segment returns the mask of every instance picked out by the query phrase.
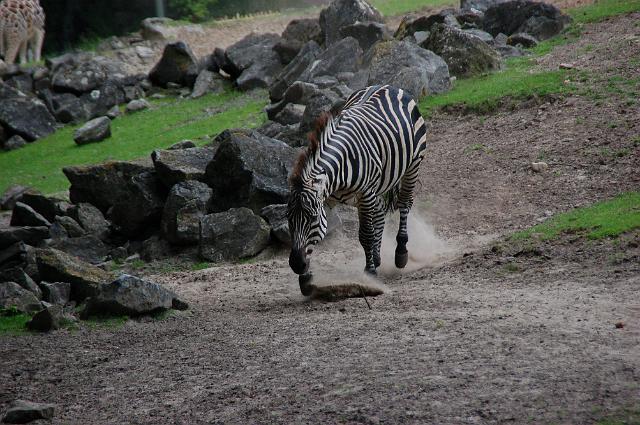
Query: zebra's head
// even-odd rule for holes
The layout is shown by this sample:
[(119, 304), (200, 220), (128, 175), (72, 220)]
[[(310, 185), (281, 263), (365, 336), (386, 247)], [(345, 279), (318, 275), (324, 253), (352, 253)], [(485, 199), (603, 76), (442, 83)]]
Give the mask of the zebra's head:
[(308, 257), (312, 252), (312, 246), (318, 243), (325, 237), (327, 230), (327, 218), (324, 203), (326, 196), (326, 189), (327, 177), (325, 173), (306, 181), (299, 177), (291, 180), (291, 189), (287, 211), (287, 215), (292, 242), (292, 249), (290, 254), (289, 265), (296, 274), (307, 274), (309, 267), (309, 261)]

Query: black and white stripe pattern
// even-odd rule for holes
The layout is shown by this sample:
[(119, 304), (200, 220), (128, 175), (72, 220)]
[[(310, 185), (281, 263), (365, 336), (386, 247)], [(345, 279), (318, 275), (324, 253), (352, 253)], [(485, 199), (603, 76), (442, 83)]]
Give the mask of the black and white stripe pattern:
[(326, 234), (326, 216), (323, 205), (327, 200), (356, 204), (359, 212), (359, 238), (366, 255), (366, 271), (373, 273), (380, 264), (380, 247), (386, 212), (400, 209), (400, 228), (397, 236), (396, 263), (397, 267), (405, 267), (407, 260), (407, 217), (413, 202), (413, 193), (417, 180), (419, 166), (423, 158), (426, 146), (426, 124), (418, 109), (415, 101), (402, 90), (389, 86), (374, 86), (354, 93), (348, 100), (340, 113), (328, 121), (323, 131), (319, 133), (317, 147), (311, 148), (299, 166), (298, 174), (293, 177), (288, 212), (293, 248), (290, 263), (296, 273), (306, 272), (308, 265), (306, 258), (310, 246), (320, 241)]

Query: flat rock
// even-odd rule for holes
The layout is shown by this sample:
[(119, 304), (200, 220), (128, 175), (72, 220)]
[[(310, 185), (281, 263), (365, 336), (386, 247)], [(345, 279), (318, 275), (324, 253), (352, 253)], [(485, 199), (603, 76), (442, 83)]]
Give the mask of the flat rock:
[(104, 270), (85, 262), (78, 258), (52, 248), (38, 249), (36, 255), (36, 261), (39, 273), (42, 280), (52, 282), (67, 282), (71, 284), (71, 299), (78, 302), (82, 301), (87, 297), (95, 294), (99, 285), (111, 281), (112, 275)]
[(56, 405), (39, 403), (21, 400), (17, 400), (12, 403), (2, 420), (5, 423), (22, 424), (41, 419), (47, 420), (53, 418)]
[(42, 241), (50, 236), (49, 228), (45, 226), (32, 227), (28, 226), (18, 227), (0, 228), (0, 249), (6, 248), (18, 242), (23, 242), (29, 245), (37, 246)]
[(99, 142), (111, 136), (111, 121), (107, 116), (96, 118), (88, 122), (74, 132), (74, 140), (76, 144), (81, 145), (97, 142)]
[(150, 108), (151, 106), (147, 100), (143, 99), (135, 99), (133, 100), (132, 100), (126, 105), (125, 110), (126, 113), (132, 113), (142, 111)]
[(56, 121), (43, 102), (36, 98), (26, 96), (20, 92), (0, 82), (0, 97), (2, 100), (0, 103), (0, 125), (14, 134), (19, 135), (28, 141), (33, 141), (44, 137), (55, 132)]
[(156, 283), (151, 282), (129, 275), (122, 275), (110, 283), (101, 285), (97, 294), (88, 301), (82, 317), (97, 316), (118, 316), (122, 315), (137, 316), (151, 314), (173, 308), (175, 302), (184, 303), (171, 291)]
[(66, 201), (62, 199), (50, 196), (48, 196), (35, 192), (27, 191), (20, 197), (19, 201), (33, 208), (37, 213), (41, 214), (44, 218), (50, 222), (54, 220), (56, 215), (66, 215), (71, 205)]
[(203, 180), (208, 163), (212, 160), (217, 149), (213, 147), (194, 147), (190, 148), (167, 150), (154, 150), (151, 156), (156, 171), (159, 178), (167, 188), (171, 188), (175, 184), (189, 180)]
[(23, 147), (27, 145), (27, 141), (22, 137), (19, 135), (14, 135), (4, 142), (2, 144), (2, 149), (6, 151), (9, 151), (18, 149)]
[(276, 34), (258, 34), (252, 33), (228, 48), (226, 52), (226, 59), (237, 71), (238, 75), (236, 80), (236, 84), (240, 90), (248, 90), (258, 88), (267, 88), (272, 85), (276, 77), (282, 71), (282, 64), (278, 55), (273, 49), (276, 44), (281, 41), (281, 37)]
[(62, 238), (55, 240), (49, 244), (49, 247), (59, 250), (73, 256), (77, 257), (86, 262), (92, 264), (99, 264), (105, 261), (109, 253), (111, 248), (103, 243), (98, 237), (92, 234), (88, 234), (78, 237)]

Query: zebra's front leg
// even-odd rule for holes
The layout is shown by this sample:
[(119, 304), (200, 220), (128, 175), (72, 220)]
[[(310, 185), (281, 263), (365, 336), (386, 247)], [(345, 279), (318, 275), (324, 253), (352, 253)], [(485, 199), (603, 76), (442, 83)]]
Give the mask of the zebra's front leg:
[(373, 222), (374, 224), (374, 234), (375, 236), (373, 248), (373, 259), (375, 268), (378, 268), (381, 264), (381, 257), (380, 253), (385, 223), (385, 218), (386, 212), (384, 202), (379, 196), (377, 208), (374, 214)]
[(416, 161), (410, 168), (405, 175), (402, 180), (400, 191), (398, 197), (398, 207), (400, 214), (399, 230), (396, 239), (397, 245), (395, 253), (395, 264), (397, 268), (403, 268), (407, 265), (409, 256), (407, 248), (408, 238), (408, 232), (407, 228), (408, 222), (408, 218), (413, 202), (413, 193), (418, 176), (418, 172), (420, 161)]
[(375, 213), (377, 206), (376, 198), (372, 196), (366, 196), (361, 199), (358, 207), (359, 217), (359, 240), (364, 250), (366, 263), (365, 268), (365, 272), (376, 276), (376, 267), (374, 259), (375, 237), (375, 222), (374, 224)]

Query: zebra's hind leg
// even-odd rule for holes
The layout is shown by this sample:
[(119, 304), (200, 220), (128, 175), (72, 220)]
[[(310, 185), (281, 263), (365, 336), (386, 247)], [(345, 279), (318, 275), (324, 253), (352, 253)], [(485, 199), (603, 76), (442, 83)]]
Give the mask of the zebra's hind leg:
[(364, 250), (366, 263), (365, 268), (365, 272), (376, 276), (376, 268), (374, 258), (375, 236), (375, 213), (377, 209), (377, 198), (369, 195), (370, 196), (363, 196), (360, 201), (358, 206), (359, 220), (359, 240)]
[(403, 268), (407, 265), (409, 256), (407, 248), (408, 238), (408, 232), (407, 228), (408, 216), (413, 203), (413, 193), (417, 180), (420, 161), (416, 161), (409, 169), (403, 178), (398, 199), (398, 207), (400, 214), (400, 220), (398, 233), (396, 237), (397, 246), (395, 252), (395, 264), (397, 268)]

